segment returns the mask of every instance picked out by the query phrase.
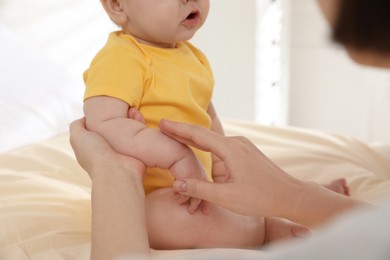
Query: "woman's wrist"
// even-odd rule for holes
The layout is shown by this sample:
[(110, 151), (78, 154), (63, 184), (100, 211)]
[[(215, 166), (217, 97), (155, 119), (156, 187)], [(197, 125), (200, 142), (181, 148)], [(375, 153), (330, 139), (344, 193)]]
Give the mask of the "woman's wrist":
[(285, 218), (297, 222), (295, 219), (299, 217), (301, 213), (300, 208), (303, 203), (303, 200), (310, 185), (310, 184), (300, 180), (293, 178), (286, 174), (284, 179), (278, 185), (279, 190), (275, 192), (277, 200), (274, 200), (274, 211), (270, 216)]
[(319, 184), (312, 182), (302, 182), (299, 186), (299, 192), (296, 193), (296, 197), (293, 200), (290, 208), (290, 212), (285, 212), (285, 217), (300, 224), (313, 228), (327, 222), (336, 216), (346, 211), (362, 206), (366, 205), (366, 204), (330, 190)]
[[(101, 259), (115, 259), (123, 256), (144, 255), (149, 255), (149, 247), (145, 219), (145, 195), (143, 187), (143, 165), (129, 157), (118, 155), (118, 157), (108, 158), (103, 161), (98, 163), (93, 169), (91, 176), (92, 180), (92, 256)], [(113, 243), (115, 240), (121, 243)]]
[(144, 192), (143, 188), (144, 168), (142, 164), (134, 161), (128, 162), (127, 159), (132, 160), (131, 158), (120, 158), (122, 159), (109, 160), (105, 160), (98, 163), (96, 165), (93, 169), (91, 174), (92, 184), (115, 185), (115, 183), (122, 185), (129, 185), (129, 184), (133, 185), (140, 191)]

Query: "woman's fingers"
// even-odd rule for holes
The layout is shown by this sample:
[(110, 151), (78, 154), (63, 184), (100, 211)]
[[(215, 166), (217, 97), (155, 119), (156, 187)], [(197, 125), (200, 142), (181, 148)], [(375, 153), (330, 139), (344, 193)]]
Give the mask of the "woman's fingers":
[(81, 118), (71, 123), (70, 128), (70, 142), (76, 156), (76, 158), (80, 165), (91, 175), (92, 169), (102, 166), (107, 167), (111, 165), (117, 165), (121, 164), (124, 165), (130, 169), (140, 173), (143, 175), (145, 168), (144, 164), (133, 158), (116, 153), (105, 139), (99, 134), (87, 130), (85, 124), (85, 118)]
[(215, 203), (220, 205), (223, 204), (224, 197), (220, 196), (218, 184), (196, 179), (186, 179), (185, 181), (179, 180), (174, 182), (173, 187), (174, 191), (186, 196), (197, 198), (210, 202)]
[(128, 111), (128, 118), (135, 120), (145, 125), (146, 125), (145, 119), (144, 118), (142, 114), (142, 113), (139, 112), (139, 110), (133, 107), (131, 107)]
[(84, 117), (82, 118), (81, 118), (72, 122), (69, 127), (70, 135), (70, 137), (71, 143), (73, 138), (78, 137), (78, 135), (76, 135), (76, 133), (86, 131), (85, 126), (85, 117)]
[(223, 160), (225, 158), (226, 146), (226, 138), (208, 129), (198, 126), (190, 124), (184, 123), (180, 123), (162, 119), (160, 122), (160, 130), (165, 134), (171, 137), (184, 144), (192, 146), (201, 150), (208, 151), (216, 155)]
[(88, 131), (85, 127), (85, 117), (80, 119), (76, 120), (70, 124), (70, 143), (75, 153), (77, 160), (82, 167), (89, 173), (93, 167), (93, 163), (97, 160), (97, 158), (102, 156), (102, 151), (106, 151), (109, 146), (102, 137), (94, 133)]

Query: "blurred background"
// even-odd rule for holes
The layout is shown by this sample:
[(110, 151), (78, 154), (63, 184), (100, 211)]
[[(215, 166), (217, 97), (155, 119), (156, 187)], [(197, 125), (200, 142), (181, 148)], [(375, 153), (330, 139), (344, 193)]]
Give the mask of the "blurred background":
[[(309, 128), (352, 136), (368, 142), (390, 142), (390, 71), (362, 67), (352, 62), (342, 48), (329, 41), (329, 29), (318, 8), (315, 0), (211, 0), (211, 9), (208, 20), (204, 26), (192, 40), (208, 57), (213, 68), (216, 80), (214, 103), (220, 117), (247, 120), (269, 125), (285, 125)], [(0, 0), (0, 25), (16, 33), (26, 42), (66, 69), (82, 85), (82, 74), (96, 53), (104, 44), (110, 31), (119, 29), (107, 18), (98, 0)]]

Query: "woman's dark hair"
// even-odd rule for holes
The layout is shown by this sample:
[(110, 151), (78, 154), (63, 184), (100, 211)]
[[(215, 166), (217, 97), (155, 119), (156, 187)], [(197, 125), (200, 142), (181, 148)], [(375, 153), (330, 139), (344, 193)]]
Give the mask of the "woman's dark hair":
[(339, 12), (335, 22), (333, 33), (333, 39), (337, 42), (350, 47), (360, 49), (367, 49), (379, 51), (385, 53), (390, 53), (390, 0), (339, 0)]

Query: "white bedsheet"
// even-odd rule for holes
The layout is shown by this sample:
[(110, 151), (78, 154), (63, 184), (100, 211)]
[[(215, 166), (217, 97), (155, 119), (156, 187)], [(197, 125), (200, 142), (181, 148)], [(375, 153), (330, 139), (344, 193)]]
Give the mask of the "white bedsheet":
[[(68, 142), (68, 136), (64, 134), (42, 142), (32, 144), (4, 153), (0, 157), (0, 259), (88, 259), (90, 251), (90, 178), (78, 165)], [(279, 165), (292, 175), (307, 180), (322, 182), (336, 178), (345, 177), (351, 187), (351, 196), (381, 205), (383, 198), (390, 196), (390, 164), (368, 146), (353, 139), (316, 132), (297, 129), (266, 127), (250, 123), (224, 120), (226, 133), (230, 135), (242, 134), (247, 136)], [(249, 258), (259, 253), (251, 250), (223, 249), (153, 251), (154, 257), (165, 257), (165, 259), (187, 259), (190, 255), (202, 260), (207, 254), (225, 256), (237, 256), (236, 259)]]

